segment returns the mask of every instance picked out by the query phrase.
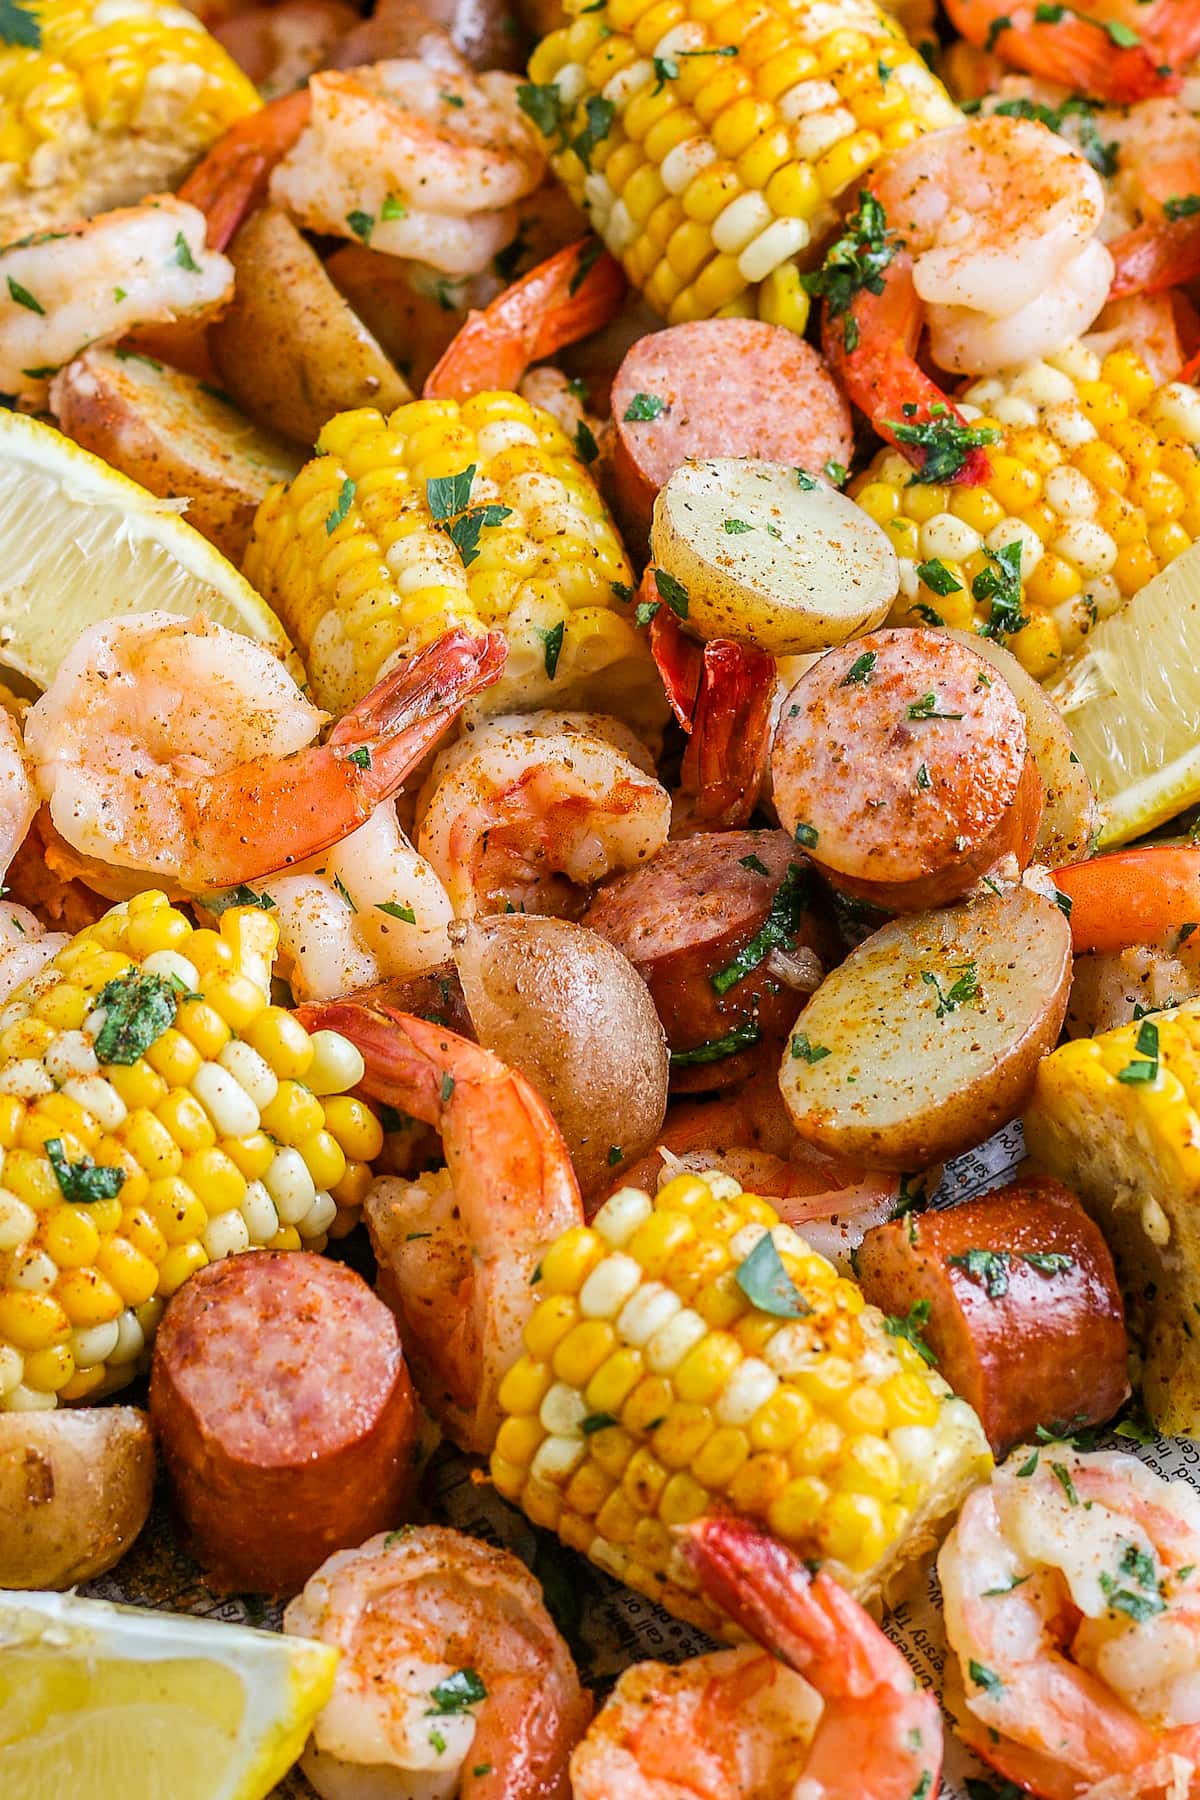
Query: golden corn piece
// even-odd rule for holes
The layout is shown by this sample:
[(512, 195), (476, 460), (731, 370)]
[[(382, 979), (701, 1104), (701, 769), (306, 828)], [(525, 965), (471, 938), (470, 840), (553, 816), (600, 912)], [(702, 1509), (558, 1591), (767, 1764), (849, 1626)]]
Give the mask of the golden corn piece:
[(215, 930), (197, 929), (159, 893), (150, 890), (115, 908), (77, 935), (0, 1009), (0, 1410), (32, 1410), (103, 1396), (132, 1379), (167, 1298), (205, 1263), (254, 1248), (318, 1250), (356, 1216), (383, 1133), (372, 1111), (345, 1092), (362, 1078), (359, 1052), (335, 1032), (308, 1033), (290, 1013), (268, 1002), (278, 927), (256, 907), (229, 910)]
[[(853, 498), (890, 533), (900, 558), (901, 586), (890, 622), (993, 630), (1036, 679), (1050, 679), (1098, 621), (1110, 615), (1200, 535), (1200, 392), (1179, 380), (1159, 387), (1135, 351), (1120, 347), (1103, 357), (1076, 341), (1047, 359), (971, 384), (959, 408), (974, 424), (996, 429), (1000, 439), (987, 447), (993, 475), (980, 487), (914, 483), (912, 465), (896, 450), (883, 451), (849, 489)], [(1001, 550), (1011, 554), (1020, 545), (1019, 607), (994, 616), (993, 593)], [(1003, 626), (1025, 620), (1010, 634)]]
[(102, 8), (93, 0), (37, 0), (23, 9), (31, 44), (17, 43), (11, 34), (0, 48), (0, 161), (4, 175), (0, 215), (0, 243), (36, 230), (55, 229), (179, 184), (196, 162), (231, 125), (260, 106), (256, 90), (219, 43), (189, 13), (159, 0), (124, 0), (117, 10)]
[(450, 399), (413, 401), (385, 417), (370, 408), (343, 413), (328, 422), (319, 436), (316, 455), (289, 484), (275, 485), (260, 505), (244, 565), (247, 576), (283, 620), (303, 655), (319, 705), (341, 714), (367, 691), (389, 659), (415, 651), (452, 626), (503, 631), (509, 647), (505, 673), (483, 698), (486, 711), (595, 705), (640, 727), (663, 720), (661, 687), (643, 633), (633, 628), (633, 573), (604, 502), (557, 420), (513, 392), (488, 392), (461, 403)]
[[(498, 1491), (610, 1573), (706, 1630), (721, 1630), (671, 1530), (717, 1507), (758, 1519), (804, 1556), (826, 1560), (861, 1596), (878, 1592), (897, 1569), (935, 1542), (937, 1525), (990, 1466), (989, 1450), (974, 1411), (954, 1395), (906, 1336), (889, 1334), (884, 1317), (760, 1199), (723, 1174), (676, 1176), (654, 1199), (630, 1187), (609, 1198), (589, 1227), (572, 1228), (543, 1257), (523, 1354), (501, 1384), (502, 1423), (490, 1465)], [(756, 1305), (746, 1263), (768, 1231), (794, 1300), (792, 1317)]]
[(1164, 1435), (1200, 1436), (1200, 1012), (1187, 1003), (1091, 1038), (1067, 1042), (1040, 1064), (1025, 1127), (1028, 1149), (1037, 1164), (1070, 1183), (1098, 1222), (1114, 1254), (1132, 1337), (1141, 1351), (1143, 1398), (1151, 1421)]
[(542, 41), (531, 57), (529, 111), (549, 132), (552, 166), (648, 302), (672, 324), (724, 314), (755, 316), (803, 331), (809, 310), (798, 272), (816, 262), (843, 209), (880, 159), (923, 133), (958, 122), (960, 114), (892, 17), (865, 0), (853, 6), (853, 24), (829, 30), (830, 8), (820, 0), (739, 0), (723, 5), (703, 0), (609, 0), (598, 9), (579, 0), (565, 0), (571, 22)]

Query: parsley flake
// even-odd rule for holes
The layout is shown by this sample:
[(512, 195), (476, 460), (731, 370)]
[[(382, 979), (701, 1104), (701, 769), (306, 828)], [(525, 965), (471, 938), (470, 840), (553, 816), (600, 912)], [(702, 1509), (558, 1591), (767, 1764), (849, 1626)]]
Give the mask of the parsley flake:
[(174, 1022), (177, 1013), (179, 989), (173, 981), (157, 974), (134, 970), (109, 982), (99, 993), (97, 1005), (105, 1010), (105, 1018), (94, 1042), (95, 1055), (101, 1063), (127, 1067), (137, 1062)]
[(408, 924), (416, 924), (416, 917), (414, 909), (410, 906), (395, 902), (388, 901), (375, 904), (374, 909), (388, 916)]
[(947, 416), (921, 420), (882, 421), (899, 444), (919, 447), (924, 453), (922, 464), (911, 479), (915, 483), (941, 484), (952, 480), (965, 466), (971, 451), (999, 441), (1002, 434), (996, 428), (965, 425)]
[(196, 261), (182, 230), (176, 233), (174, 262), (187, 272), (200, 274), (200, 266)]
[(707, 1065), (725, 1059), (759, 1042), (762, 1032), (757, 1024), (751, 1020), (734, 1027), (729, 1033), (690, 1049), (681, 1051), (670, 1051), (670, 1065), (676, 1068)]
[(848, 218), (844, 234), (831, 246), (820, 269), (801, 276), (801, 284), (810, 296), (823, 298), (830, 318), (843, 320), (843, 340), (847, 354), (853, 353), (859, 343), (859, 325), (851, 310), (858, 295), (865, 291), (878, 296), (884, 291), (884, 271), (894, 259), (898, 243), (887, 228), (886, 212), (878, 200), (865, 189), (859, 192), (859, 209)]
[(648, 422), (656, 420), (669, 410), (669, 406), (661, 397), (639, 391), (633, 395), (623, 415), (624, 422)]
[(35, 50), (40, 48), (42, 43), (41, 27), (35, 15), (17, 0), (0, 0), (0, 40), (10, 45)]
[[(934, 558), (916, 565), (916, 575), (934, 593), (940, 597), (945, 597), (952, 593), (963, 591), (962, 584), (940, 559)], [(935, 622), (944, 623), (938, 614)]]
[(12, 300), (17, 304), (41, 316), (45, 316), (45, 309), (31, 292), (9, 275), (7, 279), (8, 292)]
[(689, 609), (689, 593), (684, 584), (666, 570), (656, 567), (652, 570), (657, 590), (661, 598), (681, 620), (687, 620)]
[(811, 897), (809, 871), (791, 864), (774, 896), (762, 926), (725, 967), (709, 977), (716, 994), (724, 995), (752, 972), (772, 950), (778, 947), (791, 948), (803, 917), (809, 907)]
[(765, 1231), (735, 1272), (735, 1281), (748, 1300), (760, 1310), (774, 1317), (795, 1319), (810, 1315), (811, 1309), (788, 1274), (769, 1231)]
[(560, 620), (554, 627), (540, 629), (543, 645), (545, 674), (550, 681), (555, 679), (565, 633), (565, 620)]
[(46, 1141), (45, 1148), (60, 1189), (65, 1199), (74, 1203), (88, 1204), (114, 1198), (124, 1183), (125, 1171), (121, 1168), (98, 1165), (86, 1153), (77, 1163), (67, 1160), (62, 1140), (54, 1138)]
[(347, 476), (342, 482), (335, 505), (325, 519), (325, 528), (327, 536), (331, 536), (346, 518), (356, 493), (356, 482)]
[(374, 215), (360, 210), (354, 210), (346, 214), (346, 222), (356, 237), (365, 245), (369, 245), (376, 221)]
[(812, 1065), (828, 1057), (833, 1052), (827, 1047), (820, 1044), (813, 1045), (805, 1032), (795, 1032), (792, 1037), (790, 1048), (792, 1058)]
[(924, 1340), (922, 1332), (929, 1320), (931, 1312), (931, 1302), (927, 1298), (915, 1302), (905, 1316), (885, 1316), (883, 1322), (885, 1332), (890, 1336), (909, 1342), (927, 1364), (934, 1365), (937, 1360), (935, 1353)]
[(856, 658), (839, 684), (842, 687), (869, 683), (872, 671), (877, 660), (877, 654), (873, 652), (864, 652)]
[(430, 1696), (434, 1703), (434, 1711), (440, 1715), (458, 1714), (487, 1698), (487, 1687), (474, 1669), (462, 1668), (433, 1688)]

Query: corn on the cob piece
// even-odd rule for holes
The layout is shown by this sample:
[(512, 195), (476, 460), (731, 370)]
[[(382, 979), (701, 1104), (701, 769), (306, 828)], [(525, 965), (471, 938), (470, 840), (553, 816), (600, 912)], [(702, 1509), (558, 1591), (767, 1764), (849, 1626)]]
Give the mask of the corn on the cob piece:
[(998, 636), (1038, 680), (1052, 677), (1097, 621), (1108, 616), (1200, 535), (1200, 392), (1181, 381), (1160, 387), (1131, 348), (1116, 348), (1103, 357), (1076, 340), (1049, 358), (968, 386), (959, 407), (976, 425), (996, 429), (1000, 439), (988, 448), (992, 477), (980, 487), (914, 481), (912, 467), (896, 450), (883, 451), (849, 489), (855, 500), (890, 533), (900, 558), (901, 586), (891, 617), (895, 624), (939, 623)]
[(976, 1414), (926, 1365), (909, 1322), (889, 1321), (759, 1199), (725, 1175), (678, 1175), (654, 1199), (630, 1187), (609, 1198), (590, 1225), (566, 1232), (543, 1258), (523, 1355), (505, 1377), (499, 1396), (505, 1413), (490, 1468), (499, 1491), (609, 1572), (709, 1631), (720, 1628), (670, 1530), (718, 1507), (761, 1519), (789, 1546), (831, 1562), (860, 1595), (877, 1592), (896, 1568), (935, 1542), (937, 1526), (991, 1462)]
[(523, 103), (554, 143), (554, 169), (651, 305), (673, 324), (730, 312), (804, 329), (809, 305), (797, 269), (818, 259), (821, 244), (836, 224), (841, 197), (855, 192), (877, 160), (923, 133), (958, 121), (957, 109), (895, 22), (870, 0), (717, 0), (608, 0), (602, 7), (566, 0), (572, 23), (546, 38), (533, 53)]
[(270, 973), (279, 931), (256, 907), (227, 911), (217, 931), (197, 929), (158, 892), (146, 891), (112, 910), (78, 934), (0, 1010), (0, 1410), (38, 1409), (104, 1395), (131, 1379), (167, 1297), (204, 1264), (253, 1247), (318, 1249), (356, 1217), (383, 1139), (376, 1115), (345, 1092), (362, 1077), (360, 1053), (334, 1032), (309, 1035), (290, 1013), (269, 1004)]
[(189, 11), (155, 0), (24, 0), (14, 9), (24, 24), (20, 35), (7, 31), (0, 59), (0, 243), (36, 230), (52, 229), (176, 186), (225, 129), (261, 104), (252, 85), (222, 47)]
[(318, 704), (341, 713), (368, 690), (389, 658), (413, 652), (452, 626), (503, 630), (509, 646), (505, 673), (486, 696), (486, 710), (597, 704), (637, 726), (662, 722), (661, 688), (644, 637), (633, 625), (631, 567), (602, 499), (559, 424), (546, 412), (511, 392), (484, 392), (462, 403), (449, 399), (413, 401), (385, 417), (370, 408), (348, 412), (331, 419), (318, 437), (317, 454), (290, 483), (273, 487), (259, 508), (244, 565), (247, 576), (283, 619), (304, 657)]
[(1141, 1346), (1144, 1404), (1155, 1427), (1169, 1435), (1200, 1436), (1200, 1011), (1187, 1004), (1091, 1038), (1065, 1043), (1039, 1066), (1032, 1104), (1024, 1122), (1028, 1147), (1037, 1164), (1071, 1184), (1099, 1223), (1113, 1251), (1133, 1339)]

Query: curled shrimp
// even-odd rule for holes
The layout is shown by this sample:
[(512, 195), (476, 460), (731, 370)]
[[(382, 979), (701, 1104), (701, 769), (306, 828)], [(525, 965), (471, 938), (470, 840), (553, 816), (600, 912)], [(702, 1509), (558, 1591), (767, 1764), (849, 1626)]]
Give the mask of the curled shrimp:
[(156, 195), (134, 206), (108, 212), (61, 232), (38, 233), (0, 249), (0, 388), (29, 404), (44, 399), (48, 377), (88, 345), (113, 339), (138, 328), (209, 314), (233, 294), (233, 267), (223, 255), (206, 248), (206, 220), (198, 209), (170, 195)]
[[(20, 730), (12, 714), (0, 706), (0, 875), (4, 875), (28, 836), (36, 814), (38, 802), (25, 757)], [(0, 1001), (5, 999), (23, 982), (36, 974), (69, 941), (64, 933), (48, 933), (39, 918), (26, 907), (8, 902), (0, 904)]]
[(399, 1799), (418, 1794), (430, 1800), (568, 1800), (567, 1761), (592, 1711), (565, 1644), (545, 1608), (539, 1583), (514, 1555), (443, 1526), (403, 1527), (328, 1558), (284, 1611), (284, 1632), (324, 1641), (340, 1653), (334, 1692), (317, 1719), (301, 1768), (323, 1800)]
[(591, 888), (607, 875), (650, 859), (666, 840), (670, 822), (670, 797), (652, 773), (652, 761), (632, 732), (618, 721), (600, 715), (549, 713), (494, 718), (442, 754), (418, 802), (418, 848), (441, 877), (459, 919), (512, 908), (575, 918), (584, 910)]
[(196, 893), (233, 886), (314, 855), (358, 826), (395, 790), (450, 723), (468, 695), (497, 678), (504, 661), (503, 641), (452, 630), (380, 682), (320, 745), (312, 741), (325, 716), (309, 704), (287, 671), (265, 648), (208, 620), (152, 612), (105, 621), (82, 632), (26, 721), (26, 748), (54, 826), (73, 849), (109, 864), (153, 873)]
[(767, 1794), (782, 1800), (930, 1800), (936, 1793), (942, 1753), (941, 1721), (935, 1697), (919, 1690), (903, 1658), (858, 1603), (825, 1572), (814, 1575), (794, 1553), (744, 1520), (711, 1514), (686, 1528), (685, 1545), (707, 1595), (762, 1646), (698, 1657), (675, 1668), (647, 1662), (625, 1672), (571, 1759), (574, 1800), (750, 1800)]
[(312, 77), (310, 122), (269, 176), (270, 198), (309, 229), (367, 241), (377, 251), (422, 261), (449, 275), (466, 275), (481, 272), (517, 233), (516, 203), (541, 183), (546, 163), (533, 131), (516, 104), (517, 78), (498, 71), (482, 74), (445, 72), (434, 79), (424, 61), (400, 58), (348, 72), (327, 70)]
[[(918, 140), (883, 164), (872, 182), (871, 199), (887, 223), (877, 293), (863, 287), (844, 317), (825, 309), (825, 354), (876, 431), (922, 464), (928, 459), (928, 438), (967, 423), (914, 360), (922, 325), (928, 326), (931, 359), (946, 372), (983, 375), (1048, 353), (1088, 327), (1105, 304), (1113, 261), (1096, 234), (1106, 205), (1103, 183), (1081, 154), (1040, 122), (1003, 116), (981, 117)], [(967, 483), (986, 479), (987, 460), (968, 432), (956, 476)]]
[(461, 1448), (487, 1453), (500, 1423), (499, 1384), (521, 1351), (521, 1333), (531, 1310), (530, 1280), (545, 1249), (563, 1232), (583, 1220), (581, 1201), (568, 1150), (547, 1107), (525, 1077), (473, 1042), (379, 1001), (353, 1000), (298, 1009), (307, 1028), (340, 1030), (358, 1046), (366, 1064), (363, 1092), (434, 1128), (441, 1136), (446, 1169), (410, 1182), (388, 1178), (378, 1181), (366, 1198), (366, 1217), (380, 1268), (380, 1291), (398, 1314), (414, 1377), (427, 1405)]
[(673, 814), (673, 835), (683, 835), (682, 824), (688, 829), (732, 829), (747, 824), (757, 805), (767, 777), (772, 733), (772, 710), (777, 684), (777, 660), (760, 649), (728, 639), (715, 639), (703, 644), (685, 634), (670, 611), (660, 604), (654, 570), (646, 571), (638, 597), (654, 609), (648, 638), (671, 710), (688, 737)]
[(994, 52), (1001, 60), (1080, 93), (1125, 104), (1179, 87), (1176, 71), (1200, 50), (1200, 16), (1191, 0), (1090, 0), (1086, 6), (1045, 6), (1026, 0), (1014, 6), (1006, 0), (945, 0), (946, 11), (955, 29), (972, 44)]
[(1067, 1444), (1047, 1444), (1036, 1454), (1020, 1448), (966, 1502), (938, 1558), (949, 1642), (962, 1668), (961, 1733), (997, 1771), (1045, 1800), (1132, 1799), (1193, 1791), (1187, 1778), (1200, 1772), (1200, 1690), (1197, 1603), (1200, 1598), (1200, 1498), (1182, 1481), (1167, 1482), (1134, 1457), (1118, 1453), (1080, 1453)]

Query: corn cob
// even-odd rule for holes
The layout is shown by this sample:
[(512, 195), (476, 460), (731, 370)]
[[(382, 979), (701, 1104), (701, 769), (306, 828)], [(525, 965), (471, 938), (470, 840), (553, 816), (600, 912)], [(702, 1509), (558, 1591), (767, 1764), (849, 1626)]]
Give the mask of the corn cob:
[(211, 1261), (255, 1247), (320, 1249), (355, 1220), (383, 1139), (375, 1114), (345, 1092), (362, 1077), (362, 1058), (347, 1041), (331, 1031), (309, 1035), (290, 1013), (268, 1003), (277, 926), (255, 907), (227, 910), (217, 931), (197, 929), (159, 893), (149, 890), (114, 908), (76, 936), (0, 1010), (0, 1410), (31, 1410), (102, 1396), (130, 1380), (167, 1299), (192, 1272)]
[(1076, 341), (1052, 357), (970, 385), (958, 407), (974, 424), (996, 430), (1000, 440), (988, 448), (992, 477), (980, 487), (914, 482), (912, 466), (896, 450), (883, 451), (849, 490), (858, 503), (891, 534), (900, 559), (901, 587), (891, 617), (898, 624), (939, 623), (1000, 637), (1036, 679), (1052, 677), (1097, 621), (1108, 616), (1200, 535), (1200, 392), (1181, 381), (1160, 386), (1131, 348), (1116, 348), (1103, 357)]
[(957, 122), (958, 110), (893, 20), (869, 0), (723, 0), (609, 0), (599, 7), (566, 0), (573, 22), (546, 38), (533, 53), (522, 103), (557, 145), (551, 155), (556, 172), (651, 305), (673, 324), (730, 312), (804, 329), (809, 308), (796, 263), (811, 264), (837, 222), (842, 197), (853, 194), (878, 160), (926, 131)]
[(304, 657), (318, 704), (341, 713), (371, 687), (387, 660), (416, 650), (453, 625), (504, 631), (509, 646), (506, 672), (486, 697), (490, 713), (519, 707), (597, 704), (639, 726), (662, 721), (661, 689), (644, 638), (632, 625), (632, 570), (604, 503), (558, 422), (512, 392), (489, 392), (460, 403), (450, 399), (412, 401), (387, 417), (367, 408), (330, 419), (319, 436), (316, 455), (289, 484), (274, 486), (258, 509), (244, 572), (283, 619)]
[(719, 1507), (760, 1519), (798, 1552), (829, 1560), (860, 1595), (877, 1592), (896, 1568), (933, 1543), (936, 1525), (991, 1464), (979, 1421), (924, 1361), (910, 1321), (888, 1321), (758, 1198), (724, 1175), (674, 1177), (654, 1199), (630, 1187), (609, 1198), (590, 1225), (564, 1234), (543, 1258), (523, 1354), (500, 1386), (503, 1422), (490, 1465), (498, 1491), (603, 1568), (706, 1630), (720, 1626), (672, 1538), (672, 1528)]
[(1038, 1165), (1068, 1181), (1094, 1215), (1113, 1250), (1133, 1338), (1140, 1346), (1143, 1363), (1143, 1398), (1152, 1423), (1165, 1434), (1194, 1437), (1200, 1434), (1200, 1013), (1191, 1003), (1093, 1037), (1066, 1042), (1039, 1066), (1032, 1104), (1024, 1122), (1028, 1147)]

